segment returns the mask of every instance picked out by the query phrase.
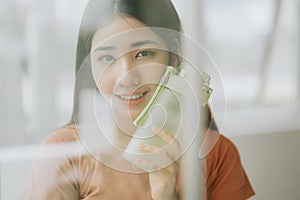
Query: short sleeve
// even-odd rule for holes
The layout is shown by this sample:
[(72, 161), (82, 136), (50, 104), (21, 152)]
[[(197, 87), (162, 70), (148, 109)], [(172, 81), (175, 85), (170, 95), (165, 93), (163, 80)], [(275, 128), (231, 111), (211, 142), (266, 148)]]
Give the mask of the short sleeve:
[(220, 135), (219, 139), (212, 150), (208, 155), (206, 159), (207, 161), (208, 176), (207, 179), (207, 194), (209, 200), (239, 200), (246, 199), (254, 195), (254, 192), (247, 176), (244, 170), (240, 159), (239, 154), (237, 149), (231, 141), (224, 136)]
[(48, 138), (46, 138), (40, 148), (49, 152), (49, 156), (44, 156), (35, 160), (31, 167), (22, 192), (20, 199), (25, 200), (39, 199), (44, 200), (56, 200), (79, 199), (78, 178), (78, 169), (76, 164), (76, 160), (68, 156), (64, 155), (66, 152), (66, 143), (62, 142), (63, 138), (59, 137), (66, 133), (64, 131), (60, 131), (50, 135)]

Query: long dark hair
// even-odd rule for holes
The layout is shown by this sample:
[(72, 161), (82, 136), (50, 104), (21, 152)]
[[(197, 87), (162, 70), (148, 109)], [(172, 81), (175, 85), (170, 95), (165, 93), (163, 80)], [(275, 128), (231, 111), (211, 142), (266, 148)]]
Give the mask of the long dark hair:
[(84, 12), (81, 23), (78, 37), (76, 57), (76, 68), (75, 66), (76, 75), (73, 105), (73, 115), (70, 123), (74, 123), (74, 118), (76, 117), (79, 105), (78, 104), (80, 92), (85, 88), (95, 88), (95, 84), (92, 73), (89, 54), (90, 54), (92, 39), (95, 33), (99, 28), (104, 27), (111, 21), (114, 16), (120, 13), (129, 15), (137, 19), (147, 26), (149, 27), (162, 28), (174, 31), (176, 34), (172, 37), (162, 32), (157, 33), (166, 43), (169, 46), (174, 45), (174, 41), (179, 40), (179, 34), (181, 31), (181, 23), (174, 7), (170, 0), (90, 0), (87, 5)]

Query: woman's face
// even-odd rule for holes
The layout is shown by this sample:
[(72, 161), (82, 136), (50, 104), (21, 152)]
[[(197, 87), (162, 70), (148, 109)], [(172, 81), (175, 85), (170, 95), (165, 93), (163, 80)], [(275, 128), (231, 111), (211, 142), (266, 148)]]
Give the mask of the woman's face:
[(160, 79), (166, 67), (169, 63), (169, 54), (166, 50), (166, 43), (149, 28), (135, 18), (124, 15), (118, 15), (106, 26), (97, 30), (93, 37), (91, 49), (91, 60), (94, 79), (102, 95), (110, 104), (117, 114), (128, 119), (133, 120), (142, 110), (150, 99), (155, 90)]

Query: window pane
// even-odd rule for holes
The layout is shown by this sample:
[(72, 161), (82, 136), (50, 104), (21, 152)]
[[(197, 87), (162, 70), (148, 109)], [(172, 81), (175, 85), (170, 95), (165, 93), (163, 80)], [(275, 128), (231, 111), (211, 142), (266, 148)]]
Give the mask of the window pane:
[[(298, 63), (298, 52), (299, 47), (298, 36), (298, 18), (297, 1), (282, 1), (279, 13), (277, 25), (277, 29), (273, 32), (274, 17), (277, 1), (273, 0), (260, 1), (258, 0), (251, 1), (239, 0), (211, 0), (206, 2), (205, 16), (207, 37), (207, 49), (215, 60), (223, 77), (225, 90), (228, 106), (235, 106), (257, 103), (262, 103), (266, 105), (278, 105), (285, 104), (297, 101), (298, 81), (299, 76)], [(274, 37), (270, 51), (270, 56), (266, 66), (266, 74), (262, 77), (263, 63), (266, 58), (266, 46), (271, 37)]]

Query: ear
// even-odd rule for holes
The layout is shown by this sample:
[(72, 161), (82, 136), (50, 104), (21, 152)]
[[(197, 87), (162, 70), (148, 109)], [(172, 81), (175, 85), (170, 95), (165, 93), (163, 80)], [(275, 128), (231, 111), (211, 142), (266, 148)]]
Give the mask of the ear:
[(176, 38), (174, 39), (173, 39), (172, 43), (170, 49), (171, 47), (171, 50), (169, 54), (170, 58), (169, 56), (169, 65), (176, 67), (178, 67), (181, 63), (180, 56), (179, 52), (180, 54), (180, 46), (179, 42), (177, 38)]
[(179, 55), (178, 55), (174, 53), (170, 52), (170, 57), (169, 62), (171, 66), (177, 67), (181, 64), (180, 63)]

